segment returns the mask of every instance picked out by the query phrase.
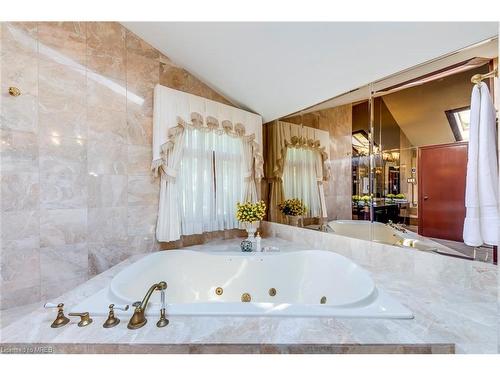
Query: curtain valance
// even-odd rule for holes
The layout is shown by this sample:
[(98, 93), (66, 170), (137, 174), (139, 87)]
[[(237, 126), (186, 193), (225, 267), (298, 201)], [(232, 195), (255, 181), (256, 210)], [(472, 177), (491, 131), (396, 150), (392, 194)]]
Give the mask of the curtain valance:
[(156, 178), (162, 166), (164, 171), (166, 167), (166, 160), (168, 156), (168, 151), (173, 148), (181, 133), (187, 128), (195, 129), (206, 132), (214, 132), (218, 134), (225, 134), (232, 137), (241, 138), (243, 142), (247, 143), (249, 147), (246, 150), (252, 154), (248, 162), (255, 163), (252, 171), (246, 172), (251, 174), (255, 179), (258, 183), (264, 176), (263, 165), (263, 158), (260, 146), (256, 141), (255, 133), (247, 136), (245, 126), (241, 123), (237, 123), (233, 126), (232, 122), (227, 120), (222, 121), (220, 127), (219, 122), (216, 118), (210, 116), (204, 121), (203, 117), (200, 113), (193, 112), (191, 115), (191, 123), (187, 122), (179, 116), (177, 118), (177, 125), (168, 129), (166, 142), (160, 146), (160, 158), (153, 160), (151, 166)]

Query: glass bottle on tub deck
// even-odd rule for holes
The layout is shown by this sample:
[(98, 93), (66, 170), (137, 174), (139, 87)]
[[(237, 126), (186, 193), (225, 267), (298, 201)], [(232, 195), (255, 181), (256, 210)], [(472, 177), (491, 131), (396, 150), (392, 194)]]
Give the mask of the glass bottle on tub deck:
[(257, 234), (255, 238), (255, 245), (254, 250), (257, 252), (262, 252), (261, 239), (260, 233), (258, 231)]

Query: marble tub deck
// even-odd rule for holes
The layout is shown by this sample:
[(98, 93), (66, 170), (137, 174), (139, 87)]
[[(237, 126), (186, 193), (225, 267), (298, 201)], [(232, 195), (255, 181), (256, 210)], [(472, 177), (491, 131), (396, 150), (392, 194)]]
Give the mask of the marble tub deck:
[[(495, 287), (478, 287), (472, 282), (465, 281), (469, 288), (425, 282), (414, 277), (419, 273), (412, 273), (404, 277), (388, 269), (384, 272), (377, 267), (362, 266), (371, 272), (376, 284), (414, 311), (415, 318), (411, 320), (318, 318), (192, 317), (172, 317), (168, 326), (160, 329), (151, 321), (139, 330), (128, 330), (124, 321), (114, 328), (106, 329), (102, 327), (104, 317), (96, 317), (90, 326), (83, 328), (77, 327), (77, 319), (73, 319), (67, 326), (56, 329), (49, 328), (55, 312), (41, 307), (9, 324), (0, 331), (0, 352), (7, 353), (45, 351), (59, 353), (455, 353), (498, 353), (497, 320), (496, 267), (481, 263), (477, 265), (488, 281), (495, 277)], [(65, 303), (66, 313), (83, 299), (104, 288), (115, 274), (144, 255), (135, 255), (52, 301)], [(263, 239), (263, 246), (271, 245), (278, 246), (282, 252), (318, 248), (328, 250), (328, 246), (299, 245), (300, 241), (289, 241), (282, 238), (272, 237)], [(234, 251), (239, 249), (240, 239), (215, 241), (204, 245), (190, 246), (190, 250), (207, 251)], [(423, 254), (429, 257), (430, 265), (434, 261), (457, 262), (434, 254)], [(372, 246), (365, 241), (366, 253)], [(429, 275), (434, 273), (429, 267)]]

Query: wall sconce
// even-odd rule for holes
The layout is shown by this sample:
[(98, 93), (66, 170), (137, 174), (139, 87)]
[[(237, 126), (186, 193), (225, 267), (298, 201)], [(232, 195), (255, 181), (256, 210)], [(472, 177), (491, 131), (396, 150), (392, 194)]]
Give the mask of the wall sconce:
[(8, 92), (10, 96), (17, 97), (21, 95), (21, 90), (16, 87), (11, 87), (13, 86), (9, 87)]

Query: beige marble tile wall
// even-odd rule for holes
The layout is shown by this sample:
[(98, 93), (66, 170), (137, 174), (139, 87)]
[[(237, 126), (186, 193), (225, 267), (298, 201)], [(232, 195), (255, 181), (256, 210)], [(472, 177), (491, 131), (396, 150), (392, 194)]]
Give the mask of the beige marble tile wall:
[(352, 218), (352, 163), (351, 159), (352, 153), (352, 105), (348, 104), (317, 112), (319, 119), (318, 124), (318, 128), (329, 132), (330, 136), (330, 160), (331, 172), (330, 179), (325, 189), (325, 197), (327, 208), (328, 218), (332, 220)]
[[(1, 309), (55, 297), (135, 253), (146, 252), (158, 247), (154, 237), (159, 189), (158, 181), (151, 178), (150, 170), (152, 133), (153, 87), (157, 83), (228, 104), (227, 100), (119, 24), (111, 22), (66, 22), (62, 23), (2, 23), (1, 28), (1, 235)], [(8, 86), (17, 86), (23, 94), (14, 98), (7, 94)]]

